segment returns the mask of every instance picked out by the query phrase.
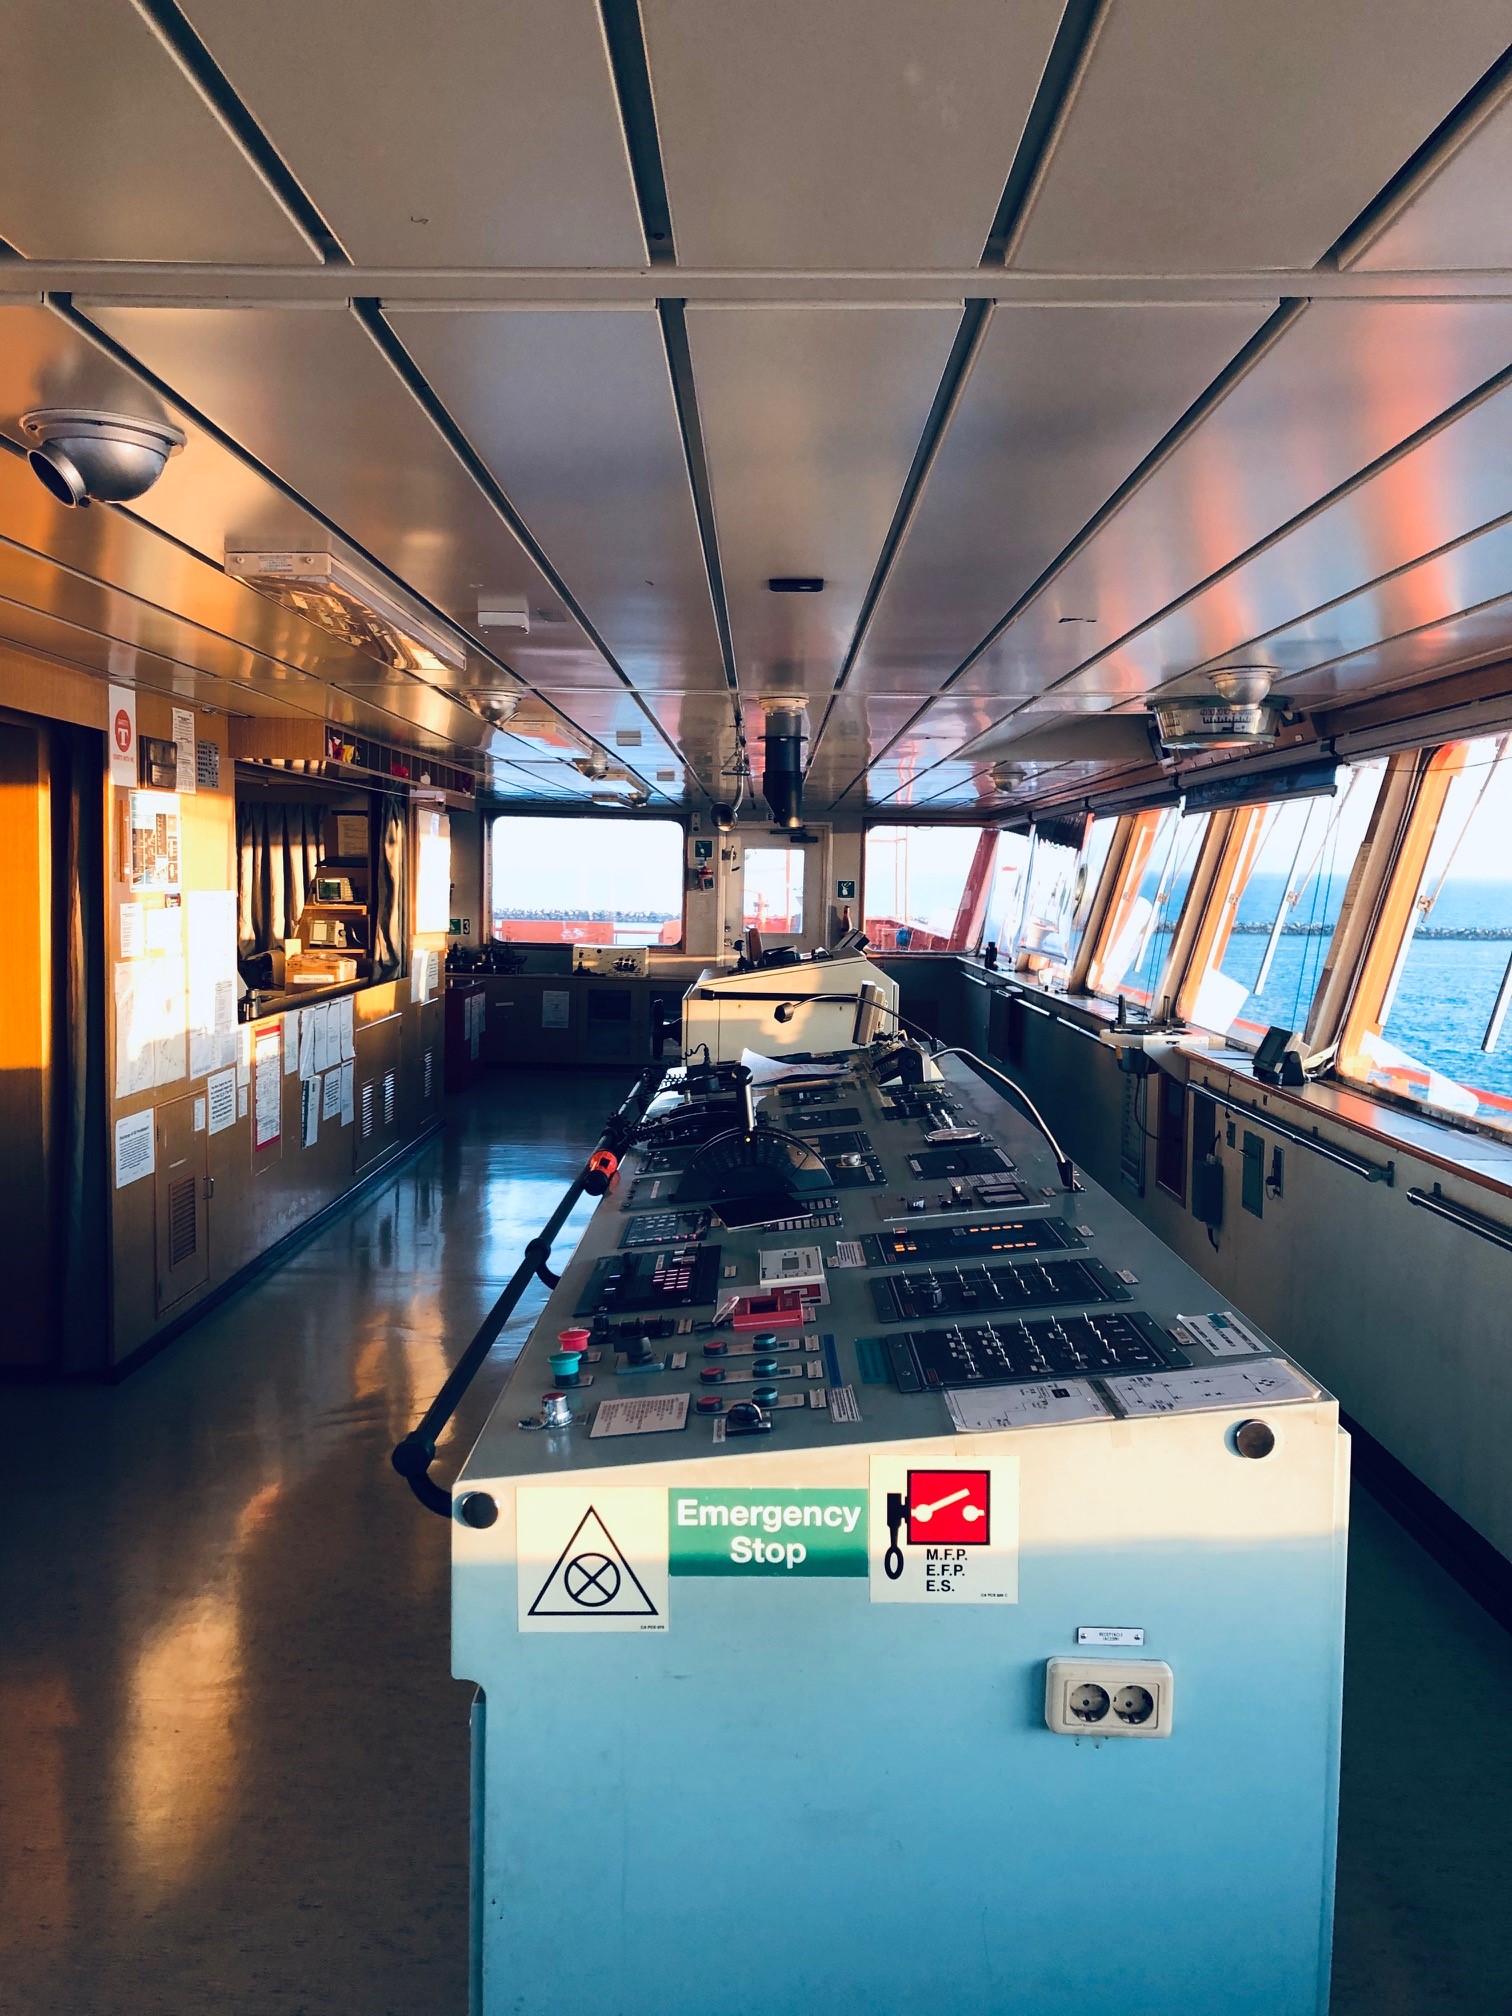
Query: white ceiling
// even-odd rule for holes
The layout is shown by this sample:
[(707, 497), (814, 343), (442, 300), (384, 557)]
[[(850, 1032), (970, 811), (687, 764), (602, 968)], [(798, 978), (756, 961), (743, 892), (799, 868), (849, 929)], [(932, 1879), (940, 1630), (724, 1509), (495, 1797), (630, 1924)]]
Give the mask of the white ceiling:
[[(588, 0), (461, 0), (443, 9), (336, 1), (15, 0), (1, 81), (0, 295), (0, 437), (33, 405), (70, 403), (175, 417), (189, 445), (134, 509), (67, 513), (0, 452), (0, 647), (256, 712), (323, 716), (456, 757), (512, 801), (585, 795), (574, 761), (599, 743), (664, 805), (729, 795), (738, 735), (759, 736), (763, 699), (801, 695), (811, 720), (809, 810), (1003, 810), (986, 777), (993, 751), (1039, 748), (1023, 795), (1054, 796), (1119, 774), (1148, 695), (1225, 660), (1268, 663), (1300, 706), (1335, 707), (1512, 654), (1512, 211), (1512, 98), (1499, 70), (1512, 30), (1504, 1), (1211, 0), (829, 0), (642, 0), (637, 10)], [(466, 642), (466, 671), (402, 681), (225, 576), (226, 546), (335, 544), (388, 574)], [(523, 596), (529, 634), (480, 629), (478, 602)], [(773, 595), (776, 575), (822, 576), (820, 595)]]

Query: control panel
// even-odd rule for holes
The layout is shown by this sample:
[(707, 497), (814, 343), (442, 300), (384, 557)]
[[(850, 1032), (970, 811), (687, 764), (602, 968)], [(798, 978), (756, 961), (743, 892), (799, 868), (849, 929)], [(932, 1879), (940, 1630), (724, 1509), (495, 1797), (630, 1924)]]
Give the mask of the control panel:
[[(1203, 1401), (1191, 1379), (1214, 1361), (1210, 1340), (1242, 1336), (1262, 1359), (1270, 1349), (1254, 1329), (1175, 1309), (1168, 1294), (1148, 1300), (1128, 1251), (1127, 1216), (1084, 1185), (1068, 1192), (1034, 1131), (969, 1080), (883, 1083), (865, 1052), (840, 1062), (787, 1060), (774, 1082), (747, 1083), (743, 1067), (724, 1065), (672, 1075), (594, 1219), (564, 1291), (572, 1318), (588, 1321), (600, 1361), (592, 1374), (561, 1378), (571, 1428), (598, 1442), (647, 1433), (642, 1414), (619, 1415), (617, 1384), (678, 1399), (655, 1414), (657, 1434), (690, 1433), (707, 1417), (717, 1445), (735, 1432), (816, 1439), (858, 1428), (879, 1410), (883, 1392), (915, 1408), (975, 1390), (1148, 1375), (1177, 1381), (1148, 1402), (1152, 1407)], [(1219, 1367), (1201, 1395), (1280, 1396), (1287, 1376), (1249, 1378), (1242, 1363)], [(1128, 1405), (1124, 1388), (1098, 1387), (1094, 1404), (1115, 1415)], [(904, 1416), (888, 1426), (891, 1434), (927, 1432)], [(1316, 1390), (1298, 1378), (1289, 1398)]]

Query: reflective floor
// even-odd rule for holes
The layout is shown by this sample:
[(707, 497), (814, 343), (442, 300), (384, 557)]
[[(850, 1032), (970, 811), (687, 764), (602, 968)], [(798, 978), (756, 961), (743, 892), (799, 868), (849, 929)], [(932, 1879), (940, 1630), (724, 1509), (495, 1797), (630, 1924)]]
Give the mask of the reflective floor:
[[(447, 1525), (422, 1511), (387, 1466), (390, 1446), (421, 1412), (618, 1099), (612, 1076), (498, 1074), (451, 1112), (446, 1134), (361, 1206), (118, 1388), (1, 1392), (7, 1462), (0, 1474), (0, 2012), (21, 2016), (463, 2016), (466, 2004), (467, 1689), (448, 1678)], [(1350, 2016), (1486, 2016), (1512, 2008), (1512, 1915), (1506, 1912), (1505, 1806), (1512, 1783), (1512, 1718), (1480, 1705), (1512, 1698), (1512, 1644), (1365, 1495), (1356, 1493), (1335, 2009)], [(478, 1383), (437, 1468), (445, 1476), (476, 1429), (542, 1296), (535, 1290)], [(1451, 1680), (1473, 1711), (1461, 1722), (1445, 1716)]]

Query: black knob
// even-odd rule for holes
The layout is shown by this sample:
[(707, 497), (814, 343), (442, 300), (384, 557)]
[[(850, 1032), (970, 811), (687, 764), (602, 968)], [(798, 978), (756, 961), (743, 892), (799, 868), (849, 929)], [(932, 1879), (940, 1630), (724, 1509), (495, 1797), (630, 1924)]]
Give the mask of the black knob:
[(1234, 1433), (1234, 1445), (1238, 1454), (1246, 1458), (1257, 1460), (1267, 1457), (1274, 1450), (1276, 1442), (1275, 1433), (1269, 1424), (1263, 1420), (1253, 1419), (1240, 1423)]
[(476, 1529), (485, 1529), (495, 1523), (498, 1517), (498, 1507), (493, 1497), (486, 1492), (474, 1491), (466, 1494), (457, 1503), (458, 1514), (463, 1522)]
[(731, 1407), (726, 1416), (726, 1435), (736, 1435), (766, 1432), (771, 1428), (771, 1418), (762, 1407), (750, 1401), (741, 1401)]

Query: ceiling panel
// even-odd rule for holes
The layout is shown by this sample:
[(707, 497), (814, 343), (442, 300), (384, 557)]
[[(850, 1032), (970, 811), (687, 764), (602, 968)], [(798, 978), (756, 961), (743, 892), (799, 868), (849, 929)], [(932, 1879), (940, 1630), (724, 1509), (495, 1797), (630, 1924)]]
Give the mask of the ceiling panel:
[(1472, 129), (1434, 177), (1419, 189), (1413, 199), (1350, 265), (1351, 270), (1417, 270), (1512, 269), (1512, 205), (1507, 198), (1512, 186), (1512, 101), (1504, 94), (1498, 107)]
[(407, 0), (317, 0), (186, 0), (186, 11), (217, 60), (356, 264), (407, 267), (577, 267), (642, 265), (646, 256), (598, 7), (589, 0), (455, 0), (427, 9)]
[[(338, 308), (177, 309), (104, 306), (90, 311), (122, 344), (425, 599), (475, 634), (479, 591), (523, 594), (532, 608), (551, 604), (553, 591), (353, 315)], [(534, 685), (620, 683), (574, 622), (516, 637), (498, 655)]]
[[(1182, 441), (959, 682), (968, 691), (994, 691), (1004, 667), (1017, 679), (1036, 664), (1058, 676), (1070, 648), (1079, 662), (1097, 656), (1092, 639), (1114, 644), (1512, 363), (1512, 303), (1394, 303), (1314, 302), (1248, 370), (1211, 414)], [(1337, 538), (1326, 549), (1327, 580), (1273, 622), (1349, 590), (1376, 571)], [(1187, 667), (1226, 647), (1231, 637), (1183, 661)], [(1066, 614), (1094, 618), (1094, 624), (1064, 624)], [(1127, 666), (1129, 646), (1119, 646), (1120, 667)], [(1442, 539), (1424, 537), (1419, 553)]]
[(1476, 609), (1469, 609), (1373, 645), (1364, 650), (1310, 669), (1282, 689), (1312, 707), (1333, 705), (1428, 680), (1488, 659), (1512, 655), (1512, 596), (1504, 596)]
[[(1512, 385), (1475, 405), (1455, 421), (1182, 605), (1069, 682), (1069, 689), (1142, 691), (1225, 656), (1294, 670), (1298, 661), (1277, 654), (1295, 648), (1311, 650), (1310, 660), (1363, 646), (1431, 615), (1467, 607), (1512, 585), (1506, 542), (1469, 540), (1469, 535), (1512, 510), (1512, 391)], [(1338, 640), (1324, 652), (1302, 642), (1303, 638)], [(1452, 544), (1454, 549), (1419, 568), (1413, 563)]]
[[(1255, 647), (1243, 650), (1244, 660), (1276, 667), (1279, 676), (1294, 682), (1291, 690), (1307, 694), (1309, 670), (1403, 633), (1465, 612), (1512, 590), (1512, 519), (1402, 570), (1259, 640)], [(1174, 682), (1178, 686), (1205, 683), (1205, 672)]]
[(933, 690), (1026, 590), (1262, 324), (1268, 305), (1234, 304), (1221, 306), (999, 307), (992, 319), (852, 675), (870, 690), (899, 683)]
[(1113, 6), (1097, 41), (1083, 83), (1017, 248), (1014, 264), (1031, 269), (1086, 272), (1212, 272), (1312, 266), (1499, 56), (1510, 38), (1505, 0), (1373, 0), (1371, 5), (1319, 5), (1316, 0), (1246, 0), (1246, 4), (1194, 4), (1194, 0), (1141, 0)]
[(130, 0), (8, 0), (4, 12), (5, 59), (0, 64), (0, 235), (26, 255), (35, 258), (314, 264), (317, 256)]
[[(838, 672), (960, 320), (957, 309), (689, 308), (687, 319), (740, 681), (744, 692), (825, 692)], [(823, 594), (772, 594), (769, 577), (823, 576)]]
[(390, 312), (389, 319), (416, 362), (637, 686), (724, 687), (725, 679), (660, 325), (649, 308), (604, 313), (573, 311)]
[(777, 0), (719, 9), (717, 33), (711, 33), (709, 0), (641, 0), (678, 259), (697, 266), (903, 270), (971, 267), (981, 257), (1061, 12), (1061, 0), (949, 0), (824, 0)]

